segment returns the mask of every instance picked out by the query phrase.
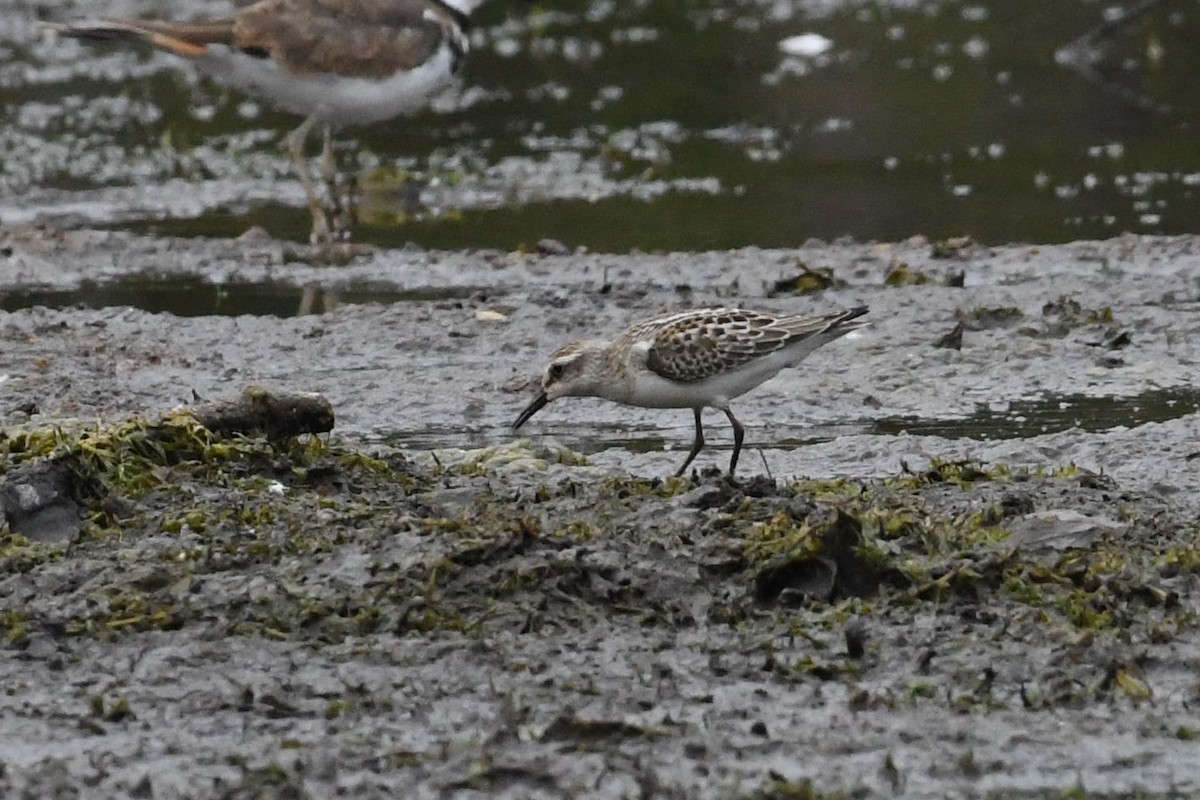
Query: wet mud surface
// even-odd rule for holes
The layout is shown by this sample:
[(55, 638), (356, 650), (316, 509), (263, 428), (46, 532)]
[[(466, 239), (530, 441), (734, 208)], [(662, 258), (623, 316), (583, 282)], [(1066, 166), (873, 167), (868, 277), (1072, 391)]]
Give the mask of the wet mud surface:
[[(211, 315), (139, 310), (136, 290), (120, 305), (6, 305), (0, 316), (0, 409), (6, 483), (52, 454), (78, 474), (79, 532), (34, 542), (9, 528), (0, 548), (5, 643), (0, 786), (6, 796), (168, 797), (925, 797), (1194, 796), (1200, 789), (1195, 739), (1200, 733), (1200, 500), (1200, 425), (1195, 390), (1200, 362), (1200, 239), (1132, 237), (1057, 246), (980, 247), (969, 242), (810, 243), (802, 248), (652, 256), (382, 250), (334, 267), (297, 259), (297, 249), (253, 232), (237, 240), (193, 240), (19, 226), (0, 231), (11, 294), (189, 280), (214, 292)], [(516, 438), (506, 428), (527, 401), (544, 358), (567, 338), (609, 334), (650, 313), (711, 303), (808, 312), (867, 303), (873, 326), (822, 350), (734, 404), (749, 432), (737, 483), (721, 478), (731, 436), (714, 414), (695, 476), (666, 480), (690, 445), (690, 414), (567, 399), (550, 405)], [(155, 448), (136, 447), (132, 415), (154, 420), (178, 405), (233, 396), (248, 385), (325, 394), (338, 416), (333, 435), (304, 443), (220, 442), (174, 433)], [(223, 315), (227, 299), (262, 285), (294, 288), (296, 308)]]

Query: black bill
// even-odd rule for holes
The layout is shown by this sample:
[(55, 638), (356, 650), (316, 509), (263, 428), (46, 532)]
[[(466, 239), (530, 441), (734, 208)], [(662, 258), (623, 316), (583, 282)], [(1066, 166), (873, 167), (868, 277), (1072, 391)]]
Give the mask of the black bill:
[(518, 429), (549, 402), (545, 392), (541, 392), (520, 414), (512, 426), (513, 431)]

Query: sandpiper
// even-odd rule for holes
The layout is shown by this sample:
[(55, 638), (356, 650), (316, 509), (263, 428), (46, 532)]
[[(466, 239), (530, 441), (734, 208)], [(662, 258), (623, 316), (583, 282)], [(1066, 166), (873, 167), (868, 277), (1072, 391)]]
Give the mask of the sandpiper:
[[(335, 183), (332, 131), (343, 126), (368, 124), (419, 111), (437, 93), (450, 84), (463, 63), (468, 49), (468, 15), (485, 0), (259, 0), (224, 18), (181, 22), (113, 18), (44, 26), (56, 34), (79, 39), (142, 43), (183, 57), (213, 77), (281, 109), (306, 116), (302, 124), (287, 137), (293, 163), (306, 192), (313, 222), (312, 241), (322, 244), (345, 235), (343, 212)], [(319, 124), (325, 133), (321, 175), (330, 196), (333, 229), (305, 164), (305, 145), (310, 131)]]
[(704, 445), (701, 411), (706, 406), (724, 411), (734, 430), (734, 447), (729, 466), (730, 477), (735, 472), (745, 431), (730, 409), (730, 401), (770, 379), (783, 369), (795, 365), (818, 347), (868, 323), (852, 321), (868, 312), (866, 305), (846, 310), (819, 316), (786, 316), (734, 308), (704, 308), (655, 317), (633, 324), (612, 341), (588, 340), (570, 342), (554, 353), (542, 376), (542, 390), (512, 424), (515, 431), (552, 400), (566, 396), (595, 396), (634, 406), (653, 408), (692, 408), (695, 416), (695, 436), (691, 451), (675, 475), (682, 476)]

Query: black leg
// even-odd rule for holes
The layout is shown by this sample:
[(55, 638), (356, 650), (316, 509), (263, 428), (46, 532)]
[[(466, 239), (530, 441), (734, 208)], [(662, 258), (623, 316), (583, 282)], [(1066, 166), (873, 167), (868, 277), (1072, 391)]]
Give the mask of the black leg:
[(701, 408), (694, 408), (695, 422), (695, 436), (692, 448), (687, 458), (683, 464), (674, 475), (677, 477), (682, 476), (705, 444), (703, 433), (701, 418)]
[(730, 409), (726, 408), (725, 413), (733, 428), (734, 436), (734, 447), (729, 468), (729, 476), (733, 477), (736, 467), (742, 446), (745, 432), (743, 427), (735, 417)]

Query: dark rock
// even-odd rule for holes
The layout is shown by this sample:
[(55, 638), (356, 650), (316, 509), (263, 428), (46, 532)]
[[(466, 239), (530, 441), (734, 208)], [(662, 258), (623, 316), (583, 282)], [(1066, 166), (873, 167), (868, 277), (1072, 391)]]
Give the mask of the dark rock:
[(0, 517), (6, 521), (13, 532), (21, 534), (32, 541), (53, 542), (70, 541), (81, 529), (80, 509), (73, 498), (73, 476), (65, 461), (56, 459), (35, 465), (11, 475), (0, 486)]
[(948, 349), (961, 350), (965, 325), (962, 321), (959, 321), (955, 327), (949, 332), (938, 338), (934, 343), (933, 347)]

